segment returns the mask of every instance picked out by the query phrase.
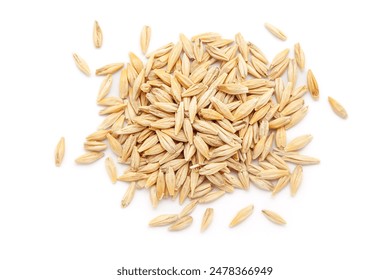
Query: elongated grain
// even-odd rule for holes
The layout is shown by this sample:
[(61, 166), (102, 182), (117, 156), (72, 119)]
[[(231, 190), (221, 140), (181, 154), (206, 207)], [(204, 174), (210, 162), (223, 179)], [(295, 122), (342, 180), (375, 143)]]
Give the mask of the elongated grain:
[(94, 45), (96, 48), (100, 48), (102, 45), (103, 40), (103, 36), (101, 28), (98, 22), (96, 21), (94, 22), (93, 35), (93, 39)]
[(333, 98), (329, 96), (328, 99), (328, 101), (333, 111), (340, 117), (344, 119), (348, 117), (348, 115), (344, 107), (337, 101)]
[(66, 138), (62, 137), (61, 138), (56, 146), (55, 153), (55, 164), (56, 166), (60, 166), (63, 160), (65, 152), (65, 139)]
[(151, 30), (150, 26), (144, 26), (142, 29), (140, 39), (141, 51), (142, 49), (143, 54), (146, 54), (147, 50), (149, 46), (151, 34)]
[(73, 53), (73, 58), (77, 67), (78, 67), (80, 71), (82, 71), (85, 75), (90, 76), (91, 72), (90, 73), (90, 69), (86, 61), (77, 54), (75, 53)]
[(201, 232), (203, 232), (208, 228), (212, 221), (214, 214), (214, 209), (212, 208), (207, 208), (204, 213), (203, 216), (201, 224)]
[(105, 164), (106, 170), (112, 183), (116, 183), (117, 179), (117, 170), (114, 161), (109, 157), (107, 157), (105, 161)]
[(249, 217), (253, 212), (254, 206), (252, 205), (250, 205), (246, 207), (239, 211), (236, 215), (232, 220), (229, 225), (230, 227), (234, 227), (241, 223)]
[(287, 224), (286, 223), (286, 221), (278, 214), (270, 210), (267, 210), (263, 209), (262, 212), (266, 218), (273, 222), (274, 223), (281, 225)]
[(287, 36), (279, 29), (272, 25), (268, 23), (265, 23), (264, 25), (267, 30), (272, 34), (279, 39), (283, 41), (287, 40)]

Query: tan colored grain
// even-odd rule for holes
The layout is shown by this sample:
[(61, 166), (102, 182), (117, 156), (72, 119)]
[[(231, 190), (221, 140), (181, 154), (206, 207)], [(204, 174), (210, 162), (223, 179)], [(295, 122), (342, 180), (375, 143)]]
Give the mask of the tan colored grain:
[(108, 146), (104, 143), (99, 141), (86, 141), (84, 144), (84, 149), (87, 151), (99, 152), (104, 151), (107, 147)]
[(340, 117), (344, 119), (348, 117), (348, 115), (345, 109), (341, 104), (331, 97), (329, 95), (328, 100), (328, 101), (331, 107), (336, 114)]
[(157, 193), (156, 188), (157, 187), (153, 186), (151, 187), (150, 188), (150, 197), (151, 203), (153, 208), (157, 208), (159, 201), (157, 197)]
[(219, 90), (228, 94), (236, 95), (239, 94), (243, 94), (248, 93), (248, 88), (245, 86), (238, 84), (222, 84), (218, 86), (218, 90)]
[(272, 195), (276, 195), (278, 193), (287, 186), (290, 181), (290, 175), (280, 177), (273, 189), (272, 194)]
[(209, 159), (210, 157), (209, 153), (209, 149), (207, 145), (202, 138), (198, 135), (197, 134), (194, 138), (194, 144), (196, 148), (199, 152), (202, 155), (206, 158)]
[(237, 33), (235, 36), (235, 40), (238, 46), (240, 52), (242, 56), (246, 62), (248, 61), (248, 57), (249, 51), (248, 44), (243, 37), (241, 33)]
[(285, 176), (288, 176), (289, 174), (288, 170), (271, 169), (269, 170), (265, 170), (261, 171), (260, 176), (261, 179), (266, 180), (273, 180), (278, 179)]
[(226, 192), (222, 190), (216, 190), (218, 191), (213, 191), (208, 193), (199, 199), (199, 203), (208, 203), (216, 200), (223, 196)]
[(204, 232), (209, 226), (212, 221), (214, 214), (214, 209), (212, 208), (207, 208), (204, 213), (202, 220), (201, 227), (201, 232)]
[(310, 93), (314, 100), (319, 98), (319, 90), (317, 81), (311, 69), (309, 69), (307, 73), (307, 82), (308, 88)]
[(105, 164), (106, 170), (112, 183), (116, 183), (117, 179), (117, 170), (114, 161), (109, 157), (107, 157), (105, 161)]
[(129, 89), (129, 85), (127, 77), (127, 69), (125, 68), (121, 70), (120, 81), (120, 88), (119, 86), (120, 97), (123, 99), (127, 97), (128, 95)]
[(164, 132), (158, 130), (156, 131), (157, 135), (159, 141), (162, 146), (168, 153), (173, 154), (175, 153), (175, 144), (171, 137), (164, 133)]
[(73, 58), (77, 67), (78, 67), (80, 71), (82, 71), (85, 75), (90, 76), (91, 72), (90, 73), (90, 69), (86, 61), (77, 54), (75, 53), (73, 53)]
[(267, 210), (263, 209), (262, 212), (266, 218), (273, 222), (274, 223), (281, 225), (287, 224), (286, 223), (286, 221), (278, 214), (270, 210)]
[(250, 205), (240, 210), (233, 219), (230, 223), (229, 225), (230, 227), (234, 227), (239, 224), (241, 223), (249, 217), (253, 212), (254, 206), (252, 205)]
[(110, 147), (115, 154), (119, 157), (121, 157), (122, 153), (122, 146), (120, 142), (114, 137), (110, 134), (107, 134), (106, 136)]
[(222, 162), (220, 163), (211, 163), (207, 164), (199, 170), (199, 174), (202, 175), (210, 175), (214, 174), (227, 167), (227, 163), (226, 162)]
[(173, 48), (170, 53), (166, 70), (168, 74), (172, 70), (175, 64), (179, 58), (182, 51), (183, 45), (181, 41), (179, 41)]
[(312, 157), (304, 155), (293, 153), (295, 154), (287, 154), (283, 156), (283, 159), (287, 162), (296, 163), (294, 164), (306, 165), (317, 164), (321, 161), (319, 159)]
[(94, 45), (96, 48), (100, 48), (102, 45), (103, 40), (103, 36), (101, 28), (98, 22), (96, 21), (94, 22), (93, 35), (93, 39)]
[[(235, 40), (226, 39), (214, 32), (206, 32), (188, 39), (184, 34), (180, 34), (177, 44), (169, 43), (147, 54), (145, 62), (133, 53), (129, 53), (130, 60), (125, 67), (123, 63), (110, 64), (96, 70), (96, 75), (105, 75), (97, 96), (97, 105), (104, 106), (98, 113), (105, 116), (97, 131), (88, 136), (83, 148), (90, 152), (75, 160), (80, 163), (90, 163), (100, 158), (108, 145), (118, 158), (118, 162), (125, 167), (123, 175), (117, 176), (114, 160), (107, 158), (105, 164), (112, 183), (117, 180), (129, 182), (130, 186), (123, 197), (122, 206), (126, 207), (130, 202), (137, 187), (149, 189), (151, 204), (155, 209), (161, 199), (178, 199), (181, 205), (188, 198), (188, 202), (179, 215), (162, 215), (152, 220), (150, 224), (154, 226), (173, 224), (169, 230), (182, 230), (192, 223), (191, 213), (198, 203), (210, 203), (236, 189), (248, 189), (252, 182), (255, 187), (276, 194), (290, 183), (292, 196), (296, 193), (302, 178), (302, 165), (319, 163), (318, 159), (296, 153), (311, 141), (311, 135), (304, 135), (286, 143), (288, 129), (299, 123), (306, 116), (308, 108), (305, 104), (304, 97), (308, 89), (313, 96), (318, 96), (318, 86), (312, 73), (308, 72), (307, 85), (296, 86), (298, 75), (297, 68), (304, 69), (304, 55), (298, 43), (294, 47), (294, 58), (289, 58), (289, 48), (278, 53), (270, 63), (258, 47), (244, 39), (241, 33), (235, 34)], [(246, 219), (253, 211), (253, 204), (239, 211), (229, 226), (233, 227)], [(150, 39), (150, 28), (146, 26), (142, 29), (140, 41), (142, 52), (146, 53)], [(109, 96), (113, 81), (113, 74), (120, 70), (119, 85), (115, 95)], [(213, 211), (210, 207), (204, 215), (201, 230), (205, 230), (212, 219)], [(285, 40), (285, 35), (273, 26), (267, 26), (280, 38)], [(290, 175), (289, 163), (299, 164)]]
[(295, 138), (288, 143), (284, 149), (286, 152), (290, 152), (299, 150), (303, 148), (308, 144), (310, 143), (313, 137), (309, 134), (307, 134), (305, 135), (299, 136)]
[(170, 196), (173, 196), (175, 191), (176, 179), (174, 171), (172, 166), (170, 166), (169, 168), (168, 166), (168, 171), (166, 172), (165, 177), (166, 187)]
[(163, 226), (171, 224), (178, 220), (178, 215), (174, 214), (164, 214), (166, 215), (161, 215), (156, 217), (149, 222), (149, 226), (154, 227), (159, 226)]
[(110, 91), (112, 84), (113, 79), (111, 74), (108, 74), (104, 79), (101, 84), (97, 97), (97, 102), (101, 101), (103, 98), (107, 96), (107, 95)]
[(305, 67), (305, 56), (303, 51), (300, 45), (300, 43), (296, 43), (294, 46), (294, 53), (295, 59), (297, 63), (297, 64), (302, 71)]
[(279, 39), (283, 41), (287, 40), (287, 36), (279, 29), (272, 25), (268, 23), (265, 23), (264, 25), (267, 30), (272, 34)]
[(168, 229), (171, 231), (177, 231), (182, 230), (188, 227), (192, 224), (193, 220), (194, 219), (190, 216), (187, 216), (180, 218), (171, 225)]
[(98, 75), (104, 75), (113, 74), (115, 73), (124, 67), (124, 64), (122, 63), (112, 63), (114, 64), (109, 64), (97, 69), (96, 68), (95, 74)]
[(117, 178), (118, 180), (128, 182), (132, 182), (147, 179), (148, 177), (148, 175), (142, 173), (136, 172), (127, 172)]
[(144, 26), (142, 29), (140, 39), (141, 51), (142, 49), (143, 54), (146, 54), (147, 50), (149, 46), (151, 34), (151, 30), (150, 26)]
[(55, 164), (56, 166), (60, 166), (63, 160), (64, 155), (65, 151), (65, 139), (66, 138), (62, 137), (61, 138), (56, 146), (55, 153)]
[(75, 162), (79, 164), (89, 164), (94, 162), (98, 160), (104, 156), (104, 153), (100, 152), (88, 152), (84, 154), (77, 158), (76, 158)]
[(284, 61), (285, 61), (289, 53), (290, 49), (287, 48), (277, 54), (272, 61), (270, 65), (270, 67), (271, 69), (279, 65)]
[(158, 173), (157, 179), (156, 183), (157, 199), (160, 200), (163, 198), (165, 191), (166, 187), (165, 180), (165, 176), (162, 170), (160, 169)]
[(302, 181), (303, 171), (302, 166), (298, 165), (297, 165), (293, 171), (290, 180), (290, 185), (291, 195), (294, 196), (295, 196)]
[(189, 202), (183, 209), (178, 216), (180, 217), (178, 218), (180, 218), (190, 215), (194, 210), (198, 204), (198, 200), (193, 200)]
[(136, 188), (136, 184), (135, 182), (131, 182), (123, 198), (122, 199), (121, 204), (122, 208), (126, 208), (129, 205), (133, 198), (135, 193)]

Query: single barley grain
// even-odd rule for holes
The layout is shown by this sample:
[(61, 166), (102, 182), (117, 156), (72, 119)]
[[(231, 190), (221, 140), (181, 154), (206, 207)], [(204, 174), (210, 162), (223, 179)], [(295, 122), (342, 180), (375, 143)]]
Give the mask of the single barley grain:
[(105, 161), (105, 166), (110, 179), (112, 183), (116, 183), (117, 179), (117, 172), (116, 167), (114, 162), (111, 158), (107, 157)]
[(122, 199), (121, 204), (122, 208), (126, 208), (130, 203), (132, 200), (134, 196), (136, 187), (136, 183), (135, 182), (131, 182), (123, 198)]
[(142, 29), (141, 34), (140, 40), (141, 48), (142, 51), (145, 55), (149, 46), (151, 34), (151, 28), (148, 26), (144, 26)]
[(268, 23), (265, 23), (265, 28), (276, 37), (281, 40), (283, 41), (287, 40), (287, 36), (279, 29), (272, 25)]
[(82, 71), (85, 75), (90, 76), (91, 72), (89, 67), (85, 60), (81, 58), (78, 54), (74, 53), (73, 54), (73, 58), (75, 62), (77, 67), (78, 67), (80, 71)]
[(328, 101), (331, 107), (336, 114), (340, 117), (344, 119), (348, 117), (348, 115), (346, 111), (342, 105), (334, 99), (333, 98), (329, 96), (328, 99)]
[(94, 22), (93, 37), (93, 41), (96, 48), (100, 48), (102, 46), (103, 36), (101, 28), (98, 22), (96, 21)]
[(277, 224), (282, 225), (286, 224), (286, 221), (278, 214), (270, 210), (265, 210), (265, 208), (262, 212), (266, 218), (273, 222)]
[(207, 208), (204, 213), (202, 220), (201, 227), (201, 232), (205, 231), (209, 226), (213, 218), (214, 213), (214, 209), (212, 208)]
[(182, 230), (188, 227), (192, 224), (193, 220), (194, 219), (190, 216), (187, 216), (180, 218), (171, 225), (168, 229), (171, 231), (177, 231)]
[(76, 158), (75, 162), (79, 164), (89, 164), (94, 162), (98, 160), (104, 156), (104, 153), (100, 152), (88, 152), (83, 155), (79, 156), (81, 157)]
[(178, 220), (178, 215), (174, 214), (167, 214), (163, 215), (160, 215), (153, 219), (149, 222), (149, 226), (155, 227), (158, 226), (163, 226), (171, 224)]
[(294, 196), (295, 196), (297, 192), (302, 180), (303, 172), (302, 166), (298, 165), (297, 165), (292, 173), (290, 180), (290, 185), (291, 195)]
[(310, 93), (314, 100), (319, 98), (319, 91), (318, 84), (314, 75), (312, 71), (313, 70), (308, 70), (307, 75), (307, 82), (308, 88)]
[(230, 227), (234, 227), (242, 222), (248, 218), (253, 212), (254, 207), (253, 205), (249, 205), (238, 212), (229, 225)]
[(300, 43), (296, 43), (294, 46), (294, 53), (295, 59), (297, 63), (297, 64), (301, 70), (304, 70), (305, 66), (305, 56), (303, 51), (300, 45)]
[(60, 166), (63, 160), (64, 155), (65, 151), (65, 140), (62, 136), (56, 147), (55, 152), (55, 162), (56, 166)]

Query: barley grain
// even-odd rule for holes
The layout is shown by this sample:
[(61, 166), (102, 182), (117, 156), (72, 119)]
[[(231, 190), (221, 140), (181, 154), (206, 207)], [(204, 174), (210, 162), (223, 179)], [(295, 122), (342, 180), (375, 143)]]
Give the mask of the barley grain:
[(117, 179), (117, 172), (116, 167), (114, 162), (111, 158), (107, 157), (105, 161), (105, 166), (110, 179), (112, 183), (116, 183)]
[(347, 118), (348, 115), (346, 111), (342, 105), (334, 99), (333, 98), (329, 96), (328, 99), (328, 101), (331, 107), (336, 114), (340, 117), (344, 119)]
[(96, 48), (100, 48), (102, 46), (103, 36), (101, 28), (98, 22), (96, 21), (94, 22), (93, 37), (93, 41)]
[(62, 136), (56, 147), (55, 152), (55, 162), (56, 166), (60, 166), (63, 160), (64, 155), (65, 151), (65, 138), (63, 137)]
[(80, 57), (80, 56), (75, 53), (73, 53), (73, 58), (75, 62), (77, 67), (78, 67), (80, 71), (82, 71), (85, 75), (90, 76), (91, 72), (90, 73), (90, 69), (86, 61)]
[(249, 217), (253, 212), (254, 206), (252, 205), (250, 205), (246, 207), (239, 211), (230, 223), (229, 225), (230, 227), (234, 227), (239, 224), (241, 223)]
[(143, 54), (146, 54), (147, 50), (149, 46), (151, 34), (151, 28), (148, 26), (144, 26), (142, 29), (140, 39), (141, 51), (142, 49)]
[(278, 214), (270, 210), (267, 210), (263, 209), (262, 212), (266, 218), (273, 222), (277, 224), (282, 225), (286, 224), (286, 221)]
[(207, 208), (204, 213), (202, 220), (201, 227), (201, 232), (204, 232), (209, 226), (213, 218), (214, 213), (214, 209), (212, 208)]
[(178, 215), (174, 214), (164, 214), (166, 215), (161, 215), (156, 217), (149, 222), (149, 226), (154, 227), (159, 226), (163, 226), (171, 224), (178, 220)]
[(281, 40), (283, 41), (287, 40), (287, 36), (279, 29), (272, 25), (268, 23), (265, 23), (265, 28), (276, 37)]
[(171, 225), (168, 229), (171, 231), (177, 231), (182, 230), (188, 227), (192, 224), (193, 220), (194, 219), (190, 216), (187, 216), (180, 218)]

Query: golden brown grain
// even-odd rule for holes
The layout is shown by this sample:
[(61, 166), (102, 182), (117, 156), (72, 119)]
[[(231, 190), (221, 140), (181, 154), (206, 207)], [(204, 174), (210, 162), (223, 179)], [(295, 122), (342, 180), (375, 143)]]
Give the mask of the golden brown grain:
[(264, 25), (266, 29), (276, 37), (279, 39), (284, 41), (287, 40), (287, 36), (279, 29), (272, 25), (268, 23), (265, 23)]
[(78, 67), (80, 71), (82, 71), (85, 75), (90, 76), (91, 72), (90, 73), (90, 69), (86, 61), (77, 54), (75, 53), (73, 53), (73, 58), (77, 67)]
[(100, 152), (88, 152), (84, 154), (77, 158), (76, 158), (75, 162), (79, 164), (89, 164), (94, 162), (98, 160), (104, 156), (104, 153)]
[(254, 206), (252, 205), (250, 205), (240, 210), (233, 219), (229, 225), (230, 227), (234, 227), (239, 224), (241, 223), (249, 217), (253, 212)]
[(262, 212), (266, 218), (273, 222), (274, 223), (281, 225), (287, 224), (286, 223), (286, 221), (278, 214), (270, 210), (267, 210), (263, 209)]
[(207, 208), (204, 213), (202, 220), (201, 226), (201, 230), (202, 232), (206, 230), (209, 226), (213, 218), (214, 213), (214, 209), (212, 208)]
[(295, 59), (297, 63), (297, 64), (302, 71), (305, 67), (305, 56), (303, 51), (300, 45), (300, 43), (296, 43), (294, 46), (294, 53)]
[(180, 218), (171, 225), (168, 229), (171, 231), (177, 231), (182, 230), (188, 227), (192, 224), (193, 220), (194, 219), (190, 216), (187, 216)]
[(112, 63), (114, 64), (109, 64), (97, 69), (96, 68), (95, 74), (98, 75), (104, 75), (113, 74), (123, 68), (124, 64), (122, 63)]
[[(307, 86), (298, 84), (298, 67), (303, 71), (306, 59), (298, 42), (294, 47), (294, 58), (289, 57), (290, 49), (286, 48), (276, 54), (270, 64), (262, 51), (254, 44), (245, 40), (241, 33), (236, 34), (234, 40), (226, 39), (217, 33), (209, 32), (193, 36), (190, 40), (185, 34), (180, 34), (177, 43), (169, 43), (145, 55), (146, 61), (129, 51), (129, 62), (108, 64), (96, 70), (96, 75), (104, 75), (96, 100), (98, 105), (103, 107), (98, 113), (104, 117), (97, 131), (87, 136), (83, 147), (89, 152), (77, 159), (78, 163), (91, 163), (104, 156), (102, 152), (108, 147), (113, 152), (124, 171), (118, 177), (114, 160), (107, 157), (105, 163), (108, 175), (113, 183), (117, 180), (130, 184), (122, 200), (122, 207), (128, 206), (137, 189), (148, 189), (152, 206), (156, 208), (162, 199), (177, 199), (181, 205), (188, 199), (186, 205), (179, 215), (163, 215), (151, 220), (151, 226), (172, 224), (169, 230), (181, 230), (192, 224), (192, 214), (197, 204), (210, 203), (237, 189), (248, 189), (251, 185), (275, 195), (290, 183), (292, 196), (296, 193), (302, 179), (302, 165), (319, 163), (318, 159), (297, 153), (311, 141), (311, 135), (303, 135), (288, 142), (288, 129), (298, 124), (307, 114), (308, 108), (303, 97), (309, 90), (313, 97), (319, 97), (318, 85), (310, 69), (307, 74)], [(142, 53), (146, 53), (150, 42), (150, 27), (144, 26), (141, 32), (140, 42)], [(253, 211), (253, 204), (239, 211), (231, 223), (232, 227), (246, 219)], [(212, 219), (213, 211), (210, 207), (204, 215), (201, 230), (205, 230)], [(274, 26), (266, 24), (267, 29), (280, 39), (286, 40), (285, 34)], [(329, 98), (332, 108), (342, 116), (346, 111), (333, 99)], [(110, 89), (116, 78), (120, 84), (114, 91)], [(78, 63), (85, 73), (89, 72), (79, 58)], [(299, 165), (290, 173), (290, 162)], [(120, 70), (120, 75), (113, 75)]]
[(117, 172), (116, 167), (114, 162), (111, 158), (107, 157), (105, 161), (105, 166), (110, 179), (112, 183), (116, 183), (117, 179)]
[(121, 204), (122, 208), (126, 208), (129, 205), (133, 198), (135, 193), (136, 188), (136, 184), (135, 182), (131, 182), (123, 198), (122, 199)]
[(319, 97), (319, 90), (317, 81), (312, 71), (312, 70), (309, 69), (307, 73), (307, 83), (309, 91), (311, 95), (314, 99), (318, 99)]
[(141, 51), (142, 49), (143, 54), (146, 54), (147, 50), (149, 46), (151, 34), (151, 30), (150, 26), (144, 26), (142, 29), (140, 39)]
[(171, 224), (178, 220), (178, 215), (174, 214), (167, 214), (163, 215), (160, 215), (153, 219), (149, 222), (149, 226), (155, 227), (158, 226), (163, 226)]
[(102, 46), (103, 36), (101, 28), (98, 22), (96, 21), (94, 22), (93, 37), (93, 41), (96, 48), (100, 48)]
[(60, 166), (63, 160), (64, 155), (65, 151), (65, 140), (62, 136), (56, 147), (55, 152), (55, 162), (56, 166)]
[(344, 119), (348, 117), (348, 115), (345, 109), (341, 104), (331, 97), (329, 95), (328, 100), (328, 101), (331, 107), (336, 114), (340, 117)]

